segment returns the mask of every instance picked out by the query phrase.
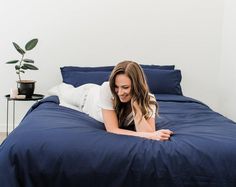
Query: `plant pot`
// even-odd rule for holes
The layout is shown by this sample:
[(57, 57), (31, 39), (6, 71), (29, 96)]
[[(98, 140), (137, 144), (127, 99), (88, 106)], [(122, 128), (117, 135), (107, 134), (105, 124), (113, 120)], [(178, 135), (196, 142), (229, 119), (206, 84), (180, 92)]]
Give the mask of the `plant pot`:
[(37, 81), (29, 80), (20, 80), (22, 81), (17, 81), (18, 94), (21, 95), (26, 95), (26, 98), (31, 98), (34, 92), (35, 86), (35, 82)]

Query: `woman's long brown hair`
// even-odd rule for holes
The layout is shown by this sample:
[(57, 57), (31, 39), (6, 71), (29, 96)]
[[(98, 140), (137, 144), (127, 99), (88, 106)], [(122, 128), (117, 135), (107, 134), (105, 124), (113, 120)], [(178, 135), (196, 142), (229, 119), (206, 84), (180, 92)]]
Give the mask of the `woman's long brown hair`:
[[(110, 76), (109, 81), (111, 91), (114, 98), (114, 102), (113, 105), (116, 113), (118, 117), (119, 125), (123, 125), (119, 123), (124, 121), (125, 116), (124, 111), (125, 113), (125, 104), (121, 102), (115, 90), (116, 85), (115, 84), (115, 79), (118, 74), (124, 74), (130, 78), (131, 82), (131, 94), (133, 99), (137, 101), (138, 104), (145, 119), (148, 119), (153, 113), (157, 113), (158, 109), (158, 107), (157, 103), (154, 99), (150, 99), (149, 88), (146, 80), (145, 75), (141, 67), (138, 63), (131, 61), (125, 61), (118, 63), (114, 68)], [(156, 111), (152, 111), (151, 105), (156, 105)], [(149, 111), (151, 111), (151, 115), (150, 113)]]

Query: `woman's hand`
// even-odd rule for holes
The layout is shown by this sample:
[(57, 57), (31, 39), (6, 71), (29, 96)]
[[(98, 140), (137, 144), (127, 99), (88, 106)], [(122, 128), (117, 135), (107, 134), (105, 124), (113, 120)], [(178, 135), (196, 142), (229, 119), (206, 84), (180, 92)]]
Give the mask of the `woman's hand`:
[(174, 132), (168, 129), (163, 129), (153, 132), (150, 133), (146, 135), (146, 138), (154, 140), (165, 141), (170, 139), (170, 137), (173, 133)]

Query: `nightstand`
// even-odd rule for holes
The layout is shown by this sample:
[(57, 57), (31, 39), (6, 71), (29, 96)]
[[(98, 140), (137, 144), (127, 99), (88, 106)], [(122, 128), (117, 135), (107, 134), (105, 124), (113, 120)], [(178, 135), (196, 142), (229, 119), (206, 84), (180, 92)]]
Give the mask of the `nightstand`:
[(13, 106), (13, 112), (12, 110), (13, 114), (12, 118), (13, 124), (13, 130), (15, 127), (15, 102), (24, 102), (33, 101), (37, 102), (45, 97), (43, 96), (45, 95), (39, 94), (33, 94), (31, 98), (17, 99), (19, 98), (10, 98), (10, 94), (6, 95), (5, 96), (5, 97), (7, 101), (7, 116), (6, 121), (7, 119), (6, 124), (6, 133), (8, 137), (9, 131), (8, 133), (9, 127), (8, 129), (9, 123), (9, 104), (12, 100)]

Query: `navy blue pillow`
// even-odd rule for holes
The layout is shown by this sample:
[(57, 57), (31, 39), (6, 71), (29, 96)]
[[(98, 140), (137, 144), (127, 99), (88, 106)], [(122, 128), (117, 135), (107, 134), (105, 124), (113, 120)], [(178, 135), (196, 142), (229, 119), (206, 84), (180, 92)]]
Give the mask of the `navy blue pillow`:
[(77, 87), (87, 83), (92, 83), (100, 85), (104, 82), (109, 80), (110, 72), (108, 71), (89, 71), (85, 72), (81, 71), (64, 71), (62, 74), (64, 84), (65, 83), (70, 84), (74, 86), (75, 87)]
[(147, 65), (141, 64), (141, 67), (144, 69), (154, 69), (169, 70), (174, 70), (175, 66), (176, 65)]
[[(101, 85), (103, 82), (108, 81), (111, 72), (114, 67), (114, 66), (89, 67), (80, 67), (70, 66), (60, 67), (63, 80), (64, 83), (70, 84), (76, 87), (80, 86), (87, 83), (93, 83)], [(174, 83), (170, 81), (171, 86), (168, 87), (169, 82), (166, 86), (162, 84), (163, 80), (160, 84), (158, 80), (158, 88), (154, 87), (157, 86), (155, 81), (156, 77), (159, 78), (163, 76), (163, 73), (159, 73), (162, 71), (174, 71), (174, 65), (166, 65), (162, 66), (156, 65), (141, 65), (147, 77), (149, 86), (152, 93), (170, 93), (168, 94), (174, 93), (173, 90), (168, 91), (169, 87), (172, 88), (172, 87)], [(166, 75), (168, 79), (168, 76), (172, 76), (171, 79), (173, 79), (173, 75), (170, 73)], [(182, 93), (181, 89), (180, 87), (181, 95)], [(180, 79), (181, 81), (181, 77), (180, 75)]]
[(180, 83), (182, 78), (181, 71), (179, 70), (172, 70), (144, 69), (144, 72), (146, 76), (147, 82), (149, 86), (150, 92), (154, 94), (167, 94), (182, 95), (182, 91)]
[[(76, 71), (86, 72), (93, 71), (109, 71), (111, 72), (113, 70), (114, 66), (108, 66), (92, 67), (87, 67), (71, 66), (64, 66), (66, 67), (61, 67), (61, 72)], [(168, 70), (172, 70), (176, 67), (173, 65), (147, 65), (141, 64), (141, 67), (144, 69), (161, 69)]]
[(73, 72), (76, 71), (82, 72), (99, 71), (109, 71), (111, 72), (113, 70), (114, 66), (108, 66), (92, 67), (87, 67), (71, 66), (64, 66), (66, 67), (62, 67), (60, 68), (62, 73), (64, 72), (73, 71)]

